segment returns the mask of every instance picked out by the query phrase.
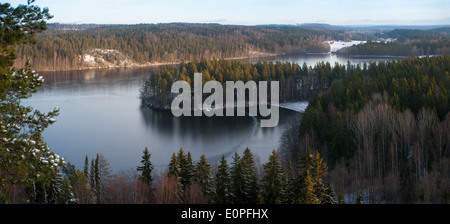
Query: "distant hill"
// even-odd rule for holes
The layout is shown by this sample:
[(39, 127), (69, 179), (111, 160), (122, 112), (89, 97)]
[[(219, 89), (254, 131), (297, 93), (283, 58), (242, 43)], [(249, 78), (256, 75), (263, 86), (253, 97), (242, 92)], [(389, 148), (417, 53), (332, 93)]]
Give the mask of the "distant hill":
[[(35, 70), (67, 70), (104, 67), (146, 66), (160, 64), (175, 64), (184, 61), (191, 61), (195, 58), (228, 58), (226, 59), (257, 57), (282, 54), (297, 53), (326, 53), (330, 51), (330, 46), (323, 41), (336, 40), (348, 41), (355, 40), (377, 40), (381, 38), (395, 38), (399, 41), (415, 39), (419, 38), (423, 41), (448, 40), (448, 34), (450, 27), (424, 26), (413, 26), (418, 29), (396, 29), (405, 26), (339, 26), (317, 23), (289, 25), (277, 24), (253, 26), (229, 25), (224, 25), (209, 23), (177, 23), (124, 25), (112, 24), (64, 24), (54, 23), (48, 25), (48, 30), (36, 36), (37, 45), (21, 45), (16, 48), (17, 55), (16, 66), (21, 67), (28, 61), (32, 62)], [(426, 52), (420, 50), (414, 52)]]
[[(337, 39), (367, 38), (364, 33), (347, 32), (335, 29), (291, 26), (249, 26), (185, 23), (169, 23), (165, 24), (145, 24), (125, 25), (103, 24), (49, 24), (49, 29), (45, 32), (36, 36), (37, 45), (23, 45), (17, 46), (18, 57), (16, 61), (17, 66), (23, 65), (27, 60), (31, 61), (36, 70), (64, 70), (97, 67), (137, 66), (166, 63), (178, 63), (182, 61), (191, 61), (195, 58), (245, 58), (290, 53), (324, 53), (329, 51), (329, 46), (323, 41)], [(126, 58), (126, 62), (120, 60)]]

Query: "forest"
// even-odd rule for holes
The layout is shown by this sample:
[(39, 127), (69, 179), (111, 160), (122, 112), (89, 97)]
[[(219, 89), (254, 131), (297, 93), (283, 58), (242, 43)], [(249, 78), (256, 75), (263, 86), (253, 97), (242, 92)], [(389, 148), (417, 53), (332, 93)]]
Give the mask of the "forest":
[[(236, 151), (230, 163), (222, 156), (219, 162), (210, 165), (204, 154), (194, 162), (189, 151), (185, 152), (181, 147), (178, 152), (174, 152), (167, 168), (161, 171), (154, 169), (149, 149), (145, 147), (140, 166), (133, 170), (126, 170), (113, 174), (107, 161), (102, 154), (98, 154), (90, 160), (86, 154), (84, 170), (77, 169), (72, 164), (67, 163), (63, 166), (59, 175), (55, 175), (50, 184), (35, 183), (31, 188), (23, 188), (11, 187), (11, 192), (15, 196), (10, 203), (23, 203), (26, 198), (28, 203), (69, 204), (213, 204), (317, 204), (330, 204), (343, 203), (344, 199), (342, 195), (336, 196), (331, 185), (325, 183), (323, 179), (326, 173), (326, 165), (318, 152), (309, 149), (306, 154), (298, 163), (292, 164), (287, 171), (281, 164), (277, 151), (273, 150), (266, 164), (258, 164), (249, 148), (245, 149), (241, 156)], [(364, 203), (361, 196), (356, 203)]]
[(390, 38), (396, 40), (390, 42), (371, 40), (367, 43), (362, 45), (357, 45), (339, 50), (337, 53), (344, 55), (366, 55), (411, 56), (439, 55), (450, 54), (450, 50), (449, 46), (450, 42), (449, 29), (444, 27), (445, 28), (439, 28), (428, 30), (404, 29), (397, 29), (384, 33), (376, 33), (375, 36), (379, 39), (386, 39)]
[(190, 82), (192, 72), (202, 72), (205, 82), (209, 80), (246, 80), (280, 80), (280, 102), (309, 99), (309, 105), (297, 129), (292, 129), (286, 134), (284, 143), (280, 147), (281, 160), (285, 168), (290, 161), (298, 161), (310, 147), (318, 150), (329, 165), (328, 181), (337, 185), (335, 189), (350, 196), (355, 200), (358, 192), (362, 192), (372, 203), (387, 202), (400, 203), (423, 202), (448, 202), (449, 166), (449, 152), (450, 102), (448, 97), (450, 60), (448, 55), (429, 57), (416, 57), (361, 65), (318, 63), (314, 67), (289, 63), (259, 61), (253, 64), (247, 62), (203, 59), (184, 64), (178, 69), (173, 66), (164, 67), (157, 74), (152, 74), (141, 90), (143, 104), (150, 107), (165, 108), (154, 105), (168, 105), (170, 101), (168, 86), (175, 80), (184, 80)]
[(214, 58), (210, 60), (203, 58), (199, 60), (195, 58), (192, 62), (185, 63), (175, 66), (164, 66), (157, 72), (153, 72), (142, 86), (140, 96), (143, 105), (151, 108), (168, 109), (174, 97), (170, 92), (173, 82), (180, 80), (186, 81), (192, 85), (193, 83), (193, 75), (198, 72), (202, 73), (203, 84), (211, 80), (215, 80), (225, 85), (226, 81), (241, 81), (246, 82), (252, 80), (256, 82), (261, 81), (279, 81), (280, 89), (280, 102), (307, 100), (315, 93), (320, 93), (326, 91), (332, 84), (334, 80), (342, 78), (344, 73), (341, 70), (346, 68), (337, 64), (333, 66), (328, 62), (321, 62), (313, 67), (294, 63), (276, 61), (276, 62), (261, 60), (256, 63), (247, 62), (236, 60), (227, 60)]
[[(358, 38), (365, 37), (367, 34), (329, 28), (286, 26), (250, 26), (207, 24), (170, 23), (164, 24), (110, 25), (80, 25), (48, 24), (49, 29), (36, 35), (36, 45), (16, 45), (17, 57), (15, 61), (15, 66), (19, 67), (24, 65), (27, 60), (31, 62), (36, 70), (70, 70), (90, 67), (83, 59), (86, 54), (92, 55), (92, 51), (96, 49), (109, 50), (114, 50), (115, 54), (110, 53), (102, 55), (102, 61), (122, 66), (143, 65), (154, 63), (178, 63), (182, 61), (191, 61), (195, 58), (225, 58), (256, 57), (286, 53), (323, 53), (329, 51), (329, 46), (323, 43), (324, 40)], [(121, 65), (124, 60), (128, 61), (126, 65)], [(101, 66), (99, 58), (96, 67)]]
[[(284, 54), (329, 53), (329, 45), (323, 42), (327, 40), (368, 40), (369, 44), (358, 45), (348, 48), (341, 49), (337, 54), (352, 55), (375, 55), (412, 56), (449, 54), (449, 36), (448, 28), (437, 28), (429, 30), (407, 29), (396, 29), (384, 32), (367, 30), (349, 27), (310, 25), (297, 26), (277, 25), (244, 26), (234, 25), (178, 23), (156, 24), (119, 25), (83, 24), (79, 25), (54, 23), (48, 25), (48, 29), (35, 35), (36, 45), (16, 45), (16, 52), (15, 67), (22, 67), (29, 60), (36, 71), (50, 70), (68, 70), (92, 68), (125, 67), (146, 66), (160, 64), (177, 64), (203, 58), (209, 59), (216, 58), (228, 59), (258, 57)], [(389, 38), (397, 40), (389, 43), (378, 41)]]
[(450, 59), (448, 55), (434, 57), (410, 58), (395, 61), (374, 63), (362, 66), (352, 66), (342, 69), (344, 78), (336, 81), (326, 93), (313, 95), (298, 129), (298, 144), (292, 149), (286, 150), (291, 158), (297, 158), (309, 147), (316, 148), (324, 157), (329, 167), (328, 180), (333, 183), (337, 191), (352, 192), (364, 190), (366, 198), (370, 198), (370, 202), (414, 203), (449, 202), (449, 175), (450, 103), (448, 95), (450, 86), (449, 79)]
[[(450, 167), (449, 159), (450, 117), (449, 111), (450, 55), (413, 57), (385, 62), (351, 65), (320, 63), (313, 65), (259, 61), (258, 63), (224, 60), (227, 56), (238, 57), (236, 49), (250, 49), (246, 41), (253, 40), (251, 48), (263, 51), (286, 51), (300, 48), (309, 51), (323, 51), (322, 40), (340, 34), (334, 31), (328, 36), (321, 30), (297, 27), (253, 27), (185, 24), (117, 26), (62, 26), (47, 30), (46, 21), (52, 18), (47, 8), (41, 9), (28, 0), (28, 5), (20, 5), (15, 8), (8, 3), (0, 4), (0, 142), (0, 203), (42, 203), (57, 204), (155, 203), (278, 204), (392, 203), (449, 203)], [(176, 80), (191, 80), (194, 72), (202, 72), (204, 80), (256, 80), (281, 81), (280, 102), (309, 99), (308, 106), (300, 122), (287, 131), (279, 148), (273, 150), (266, 163), (258, 164), (250, 149), (246, 148), (242, 155), (235, 153), (230, 164), (223, 156), (219, 164), (210, 164), (203, 154), (195, 163), (189, 152), (182, 149), (172, 155), (166, 170), (157, 173), (151, 161), (151, 146), (144, 149), (141, 162), (135, 169), (112, 174), (108, 162), (101, 154), (90, 160), (86, 155), (84, 170), (77, 168), (51, 150), (42, 136), (43, 131), (54, 122), (59, 113), (59, 107), (46, 113), (24, 105), (20, 101), (31, 97), (45, 81), (34, 71), (35, 67), (46, 65), (53, 69), (75, 66), (81, 50), (97, 47), (108, 49), (113, 44), (122, 43), (120, 50), (130, 53), (137, 61), (168, 59), (174, 54), (189, 62), (180, 61), (179, 67), (167, 66), (150, 76), (141, 89), (141, 99), (152, 98), (158, 105), (166, 105), (168, 86)], [(151, 54), (139, 48), (137, 43), (158, 43), (169, 49), (185, 49), (176, 47), (179, 42), (170, 40), (187, 40), (186, 46), (193, 46), (186, 55), (176, 50)], [(405, 39), (405, 44), (416, 43), (413, 39), (424, 34), (410, 31), (397, 34), (411, 37)], [(231, 51), (207, 51), (208, 43)], [(25, 51), (45, 60), (41, 62), (24, 57)], [(143, 35), (135, 35), (135, 29), (155, 29), (155, 32), (137, 32)], [(132, 50), (126, 40), (115, 41), (128, 35), (130, 43), (137, 44)], [(34, 65), (27, 63), (16, 67), (18, 61), (30, 59)], [(183, 32), (185, 26), (202, 34)], [(145, 35), (160, 41), (146, 42)], [(193, 38), (182, 38), (178, 35), (187, 35)]]

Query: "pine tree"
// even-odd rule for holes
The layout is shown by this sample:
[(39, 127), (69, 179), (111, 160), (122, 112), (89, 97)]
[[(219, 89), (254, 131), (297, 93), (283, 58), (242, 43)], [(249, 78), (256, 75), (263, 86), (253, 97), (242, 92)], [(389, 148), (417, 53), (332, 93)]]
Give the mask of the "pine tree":
[(230, 176), (228, 164), (226, 160), (224, 155), (223, 154), (220, 161), (220, 165), (218, 166), (218, 170), (216, 174), (215, 181), (215, 194), (214, 203), (219, 204), (227, 204), (231, 203), (231, 178)]
[(262, 192), (263, 202), (269, 204), (279, 204), (284, 202), (286, 194), (286, 179), (283, 167), (282, 167), (278, 157), (277, 153), (274, 149), (270, 155), (269, 160), (264, 166), (265, 175), (262, 181)]
[(136, 171), (140, 171), (142, 173), (139, 178), (142, 182), (144, 182), (150, 189), (153, 182), (152, 171), (153, 173), (154, 166), (150, 160), (151, 155), (149, 152), (147, 147), (145, 147), (142, 158), (141, 162), (142, 166), (138, 166)]
[(32, 70), (31, 64), (27, 62), (24, 68), (19, 69), (12, 67), (16, 58), (16, 47), (35, 42), (34, 35), (47, 29), (46, 21), (52, 18), (47, 8), (41, 9), (30, 0), (27, 5), (19, 5), (15, 8), (9, 3), (0, 3), (0, 130), (0, 171), (0, 200), (10, 202), (9, 193), (6, 186), (10, 185), (27, 187), (33, 190), (38, 185), (47, 186), (51, 181), (51, 175), (57, 167), (63, 164), (63, 160), (52, 151), (42, 137), (43, 131), (51, 124), (55, 122), (55, 118), (59, 113), (58, 107), (47, 113), (43, 113), (30, 107), (21, 104), (22, 100), (31, 97), (44, 83), (44, 79)]

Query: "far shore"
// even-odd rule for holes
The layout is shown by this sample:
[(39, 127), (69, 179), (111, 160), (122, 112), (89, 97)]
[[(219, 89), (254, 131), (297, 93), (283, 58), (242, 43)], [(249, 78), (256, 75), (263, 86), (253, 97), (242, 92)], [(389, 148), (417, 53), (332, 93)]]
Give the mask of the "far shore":
[[(154, 67), (170, 65), (178, 65), (182, 63), (182, 61), (174, 61), (172, 62), (150, 62), (141, 64), (139, 63), (135, 63), (125, 66), (109, 66), (105, 67), (99, 66), (86, 66), (78, 68), (58, 69), (55, 70), (51, 69), (46, 69), (42, 70), (36, 69), (37, 72), (47, 72), (68, 71), (86, 70), (101, 69), (111, 69), (132, 68), (137, 68)], [(277, 54), (273, 53), (267, 53), (255, 52), (251, 54), (253, 55), (239, 57), (221, 58), (219, 59), (228, 60), (241, 60), (243, 59), (262, 58), (280, 56), (286, 54), (284, 53)], [(190, 61), (183, 61), (185, 63), (192, 62)]]

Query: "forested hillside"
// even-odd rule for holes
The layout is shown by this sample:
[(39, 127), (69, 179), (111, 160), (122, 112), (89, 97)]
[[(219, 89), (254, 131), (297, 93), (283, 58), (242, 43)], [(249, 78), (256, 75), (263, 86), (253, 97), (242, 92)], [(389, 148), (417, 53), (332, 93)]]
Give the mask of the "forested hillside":
[(329, 181), (335, 184), (336, 190), (355, 195), (361, 191), (373, 202), (445, 202), (449, 200), (449, 178), (450, 100), (448, 93), (450, 86), (450, 56), (442, 56), (404, 59), (399, 61), (372, 63), (367, 66), (350, 66), (343, 70), (344, 78), (335, 82), (327, 93), (312, 97), (299, 127), (299, 146), (288, 151), (288, 157), (296, 160), (309, 147), (317, 148), (325, 158), (330, 167)]
[[(323, 43), (324, 40), (338, 39), (342, 40), (366, 38), (366, 33), (331, 28), (286, 26), (251, 26), (204, 24), (170, 23), (166, 24), (112, 25), (98, 25), (92, 24), (78, 25), (51, 24), (46, 32), (36, 35), (37, 45), (20, 45), (16, 47), (17, 55), (16, 66), (22, 65), (29, 59), (36, 70), (61, 70), (96, 67), (119, 67), (143, 65), (162, 63), (177, 63), (204, 57), (209, 59), (213, 57), (222, 58), (253, 57), (295, 52), (300, 53), (321, 53), (329, 51), (329, 46)], [(101, 55), (95, 56), (93, 52), (103, 51)]]
[[(213, 24), (192, 24), (174, 23), (170, 24), (112, 25), (93, 25), (65, 26), (56, 24), (47, 31), (36, 36), (37, 45), (21, 45), (17, 47), (18, 58), (15, 63), (22, 64), (29, 59), (37, 70), (52, 70), (73, 69), (91, 67), (112, 67), (120, 65), (121, 60), (128, 59), (128, 64), (168, 63), (193, 60), (194, 58), (207, 57), (229, 58), (257, 56), (295, 51), (302, 52), (325, 52), (329, 49), (322, 43), (324, 39), (337, 37), (341, 34), (333, 30), (300, 28), (296, 27), (265, 27), (229, 26)], [(84, 58), (86, 54), (91, 55), (93, 49), (113, 50), (115, 54), (105, 54), (99, 59)], [(89, 64), (93, 60), (99, 60), (93, 62), (101, 62)]]
[[(326, 40), (369, 40), (368, 44), (358, 45), (340, 50), (338, 54), (353, 55), (380, 55), (403, 56), (440, 55), (449, 53), (449, 36), (447, 27), (428, 30), (400, 29), (384, 32), (367, 31), (343, 27), (313, 25), (309, 26), (285, 26), (281, 25), (249, 26), (208, 24), (170, 23), (166, 24), (110, 25), (88, 24), (79, 25), (69, 24), (50, 24), (48, 30), (36, 36), (36, 45), (16, 45), (17, 57), (15, 66), (23, 66), (28, 59), (36, 70), (67, 70), (91, 68), (128, 67), (178, 63), (204, 57), (210, 60), (214, 57), (228, 59), (234, 58), (257, 57), (290, 53), (324, 53), (329, 52), (329, 45), (322, 42)], [(390, 38), (396, 40), (391, 42), (377, 41)]]
[(448, 32), (448, 28), (444, 27), (430, 30), (401, 29), (397, 29), (384, 33), (378, 33), (374, 35), (379, 39), (391, 39), (391, 41), (371, 41), (363, 45), (356, 45), (349, 48), (342, 49), (337, 53), (347, 55), (376, 55), (399, 56), (413, 56), (436, 55), (450, 54), (450, 36)]
[(309, 105), (300, 124), (298, 138), (293, 138), (291, 133), (287, 133), (288, 138), (282, 146), (281, 160), (286, 167), (289, 161), (298, 161), (308, 147), (318, 149), (329, 165), (329, 182), (335, 184), (336, 190), (355, 199), (358, 193), (364, 194), (369, 202), (378, 203), (383, 201), (396, 203), (427, 202), (445, 202), (448, 198), (449, 171), (450, 101), (448, 94), (450, 87), (450, 56), (440, 56), (406, 59), (358, 65), (319, 63), (314, 66), (300, 65), (293, 63), (269, 62), (263, 61), (253, 64), (247, 62), (203, 59), (180, 65), (180, 69), (172, 66), (162, 68), (158, 73), (152, 74), (142, 88), (141, 95), (144, 105), (169, 108), (171, 100), (169, 96), (171, 83), (177, 80), (184, 80), (191, 83), (193, 72), (203, 72), (203, 81), (216, 80), (224, 84), (224, 80), (255, 80), (280, 81), (280, 102), (292, 100), (309, 99)]

